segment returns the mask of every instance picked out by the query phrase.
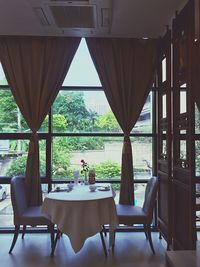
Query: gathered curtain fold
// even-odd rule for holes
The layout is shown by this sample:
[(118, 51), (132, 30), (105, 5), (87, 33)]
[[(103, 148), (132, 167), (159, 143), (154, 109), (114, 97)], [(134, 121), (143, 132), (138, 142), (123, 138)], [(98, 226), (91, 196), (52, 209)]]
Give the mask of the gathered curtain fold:
[(119, 38), (86, 38), (87, 45), (106, 95), (107, 99), (114, 114), (124, 134), (124, 139), (122, 153), (121, 185), (120, 192), (120, 198), (119, 202), (122, 204), (134, 204), (133, 169), (132, 148), (130, 138), (130, 134), (139, 116), (152, 85), (156, 66), (156, 61), (157, 41), (152, 39), (145, 40), (141, 39)]
[(20, 110), (32, 132), (29, 146), (26, 170), (25, 178), (26, 186), (26, 190), (29, 206), (41, 205), (42, 197), (41, 184), (39, 170), (39, 145), (37, 132), (50, 109), (51, 106), (63, 82), (80, 42), (81, 38), (55, 37), (10, 37), (4, 36), (0, 38), (0, 60), (8, 82), (16, 102)]

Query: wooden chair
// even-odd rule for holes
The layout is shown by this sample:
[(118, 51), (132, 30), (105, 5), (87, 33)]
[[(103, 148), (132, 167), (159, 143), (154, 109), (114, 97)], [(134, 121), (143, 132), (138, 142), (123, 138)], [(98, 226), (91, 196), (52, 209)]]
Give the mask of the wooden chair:
[(24, 237), (27, 225), (34, 227), (38, 225), (47, 225), (51, 235), (51, 247), (53, 247), (54, 239), (54, 226), (51, 221), (44, 216), (41, 212), (41, 206), (38, 206), (28, 207), (27, 202), (25, 191), (25, 181), (24, 177), (18, 176), (11, 178), (11, 198), (13, 209), (14, 220), (15, 230), (13, 240), (10, 248), (9, 253), (11, 253), (14, 247), (17, 240), (20, 228), (20, 225), (23, 225), (22, 239)]
[[(152, 177), (148, 182), (146, 187), (143, 206), (142, 208), (137, 206), (129, 205), (121, 205), (123, 204), (116, 205), (118, 218), (119, 218), (119, 224), (130, 225), (137, 224), (141, 224), (144, 226), (144, 230), (146, 237), (149, 241), (150, 246), (153, 253), (154, 254), (155, 252), (152, 241), (151, 234), (151, 225), (153, 217), (153, 213), (158, 187), (158, 181), (157, 177)], [(114, 245), (113, 247), (113, 252), (114, 250)]]

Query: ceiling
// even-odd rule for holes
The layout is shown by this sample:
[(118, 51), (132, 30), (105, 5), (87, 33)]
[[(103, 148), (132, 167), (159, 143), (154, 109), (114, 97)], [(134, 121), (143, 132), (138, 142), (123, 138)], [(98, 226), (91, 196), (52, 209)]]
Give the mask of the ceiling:
[[(181, 9), (187, 1), (185, 0), (112, 0), (112, 14), (109, 18), (111, 23), (109, 27), (99, 28), (98, 26), (94, 29), (84, 30), (86, 29), (66, 29), (60, 28), (52, 24), (47, 15), (50, 25), (42, 25), (42, 24), (39, 18), (36, 14), (33, 7), (39, 7), (53, 0), (0, 0), (0, 35), (34, 35), (69, 36), (99, 36), (132, 37), (138, 38), (143, 37), (156, 38), (162, 35), (165, 31), (167, 25), (171, 25), (171, 22), (175, 15), (175, 12)], [(79, 0), (80, 2), (89, 1), (96, 2), (97, 5), (110, 0)], [(61, 3), (66, 3), (71, 1), (62, 0)]]

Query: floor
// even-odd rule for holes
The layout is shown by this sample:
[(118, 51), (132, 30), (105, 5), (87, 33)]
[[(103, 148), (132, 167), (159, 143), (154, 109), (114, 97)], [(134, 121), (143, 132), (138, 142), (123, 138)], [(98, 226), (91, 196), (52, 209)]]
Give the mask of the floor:
[[(156, 253), (154, 256), (150, 249), (148, 242), (145, 238), (144, 233), (116, 233), (115, 255), (112, 255), (111, 250), (107, 259), (105, 259), (99, 235), (89, 238), (85, 243), (81, 251), (75, 254), (72, 249), (68, 237), (64, 235), (58, 242), (54, 257), (50, 257), (50, 238), (48, 234), (26, 234), (23, 241), (20, 236), (11, 255), (8, 252), (13, 236), (12, 234), (0, 234), (0, 266), (5, 267), (68, 267), (103, 267), (105, 266), (110, 267), (114, 266), (119, 267), (165, 267), (165, 259), (166, 243), (158, 238), (158, 233), (153, 233), (153, 242)], [(106, 241), (108, 244), (108, 236)]]
[(187, 266), (194, 267), (200, 267), (200, 258), (199, 251), (191, 251), (187, 250), (189, 251), (167, 251), (166, 253), (166, 257), (168, 264), (169, 267), (189, 267)]

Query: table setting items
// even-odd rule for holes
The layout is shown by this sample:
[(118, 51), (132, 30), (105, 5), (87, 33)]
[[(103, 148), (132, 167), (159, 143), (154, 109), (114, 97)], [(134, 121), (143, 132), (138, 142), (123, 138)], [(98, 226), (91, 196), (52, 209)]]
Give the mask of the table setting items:
[(95, 184), (95, 170), (93, 169), (89, 169), (88, 174), (88, 180), (89, 184)]
[(108, 185), (103, 185), (105, 186), (101, 186), (97, 189), (100, 191), (109, 191), (110, 190), (110, 186)]
[(53, 190), (51, 191), (52, 193), (55, 192), (66, 192), (70, 190), (67, 188), (62, 188), (58, 186)]
[(73, 170), (73, 176), (74, 184), (77, 185), (79, 181), (79, 170)]
[(95, 192), (97, 188), (97, 186), (93, 184), (91, 185), (89, 185), (89, 189), (91, 192)]
[(67, 183), (68, 190), (71, 191), (73, 189), (74, 185), (73, 183), (69, 183), (68, 185)]

